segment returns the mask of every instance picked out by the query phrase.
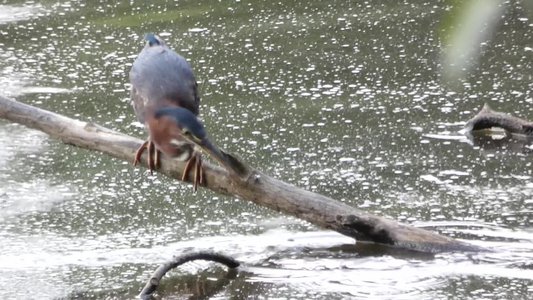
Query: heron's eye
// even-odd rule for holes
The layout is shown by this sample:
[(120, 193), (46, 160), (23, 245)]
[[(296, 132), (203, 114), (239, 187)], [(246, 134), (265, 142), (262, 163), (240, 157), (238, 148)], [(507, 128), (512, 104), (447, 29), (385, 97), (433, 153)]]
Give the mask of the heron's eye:
[(202, 139), (198, 137), (186, 128), (182, 128), (182, 134), (191, 140), (196, 142), (200, 142)]

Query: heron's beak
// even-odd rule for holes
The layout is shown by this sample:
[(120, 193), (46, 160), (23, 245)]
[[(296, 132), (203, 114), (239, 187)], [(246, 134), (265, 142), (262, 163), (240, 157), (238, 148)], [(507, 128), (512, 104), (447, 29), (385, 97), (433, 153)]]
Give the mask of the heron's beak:
[(210, 157), (214, 159), (222, 165), (227, 169), (235, 173), (240, 177), (245, 177), (248, 173), (248, 168), (236, 158), (230, 154), (227, 153), (221, 150), (217, 147), (212, 144), (206, 137), (197, 145), (201, 147), (203, 151), (207, 153)]

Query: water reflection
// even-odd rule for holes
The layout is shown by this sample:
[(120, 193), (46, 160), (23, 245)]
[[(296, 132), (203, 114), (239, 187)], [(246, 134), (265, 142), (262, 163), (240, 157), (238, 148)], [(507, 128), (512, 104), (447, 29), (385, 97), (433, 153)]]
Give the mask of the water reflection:
[[(55, 236), (29, 237), (7, 235), (3, 237), (16, 242), (8, 248), (17, 250), (3, 256), (0, 265), (3, 273), (16, 270), (28, 275), (39, 274), (39, 269), (51, 272), (67, 272), (62, 282), (50, 281), (60, 286), (69, 285), (82, 287), (87, 278), (104, 279), (93, 272), (104, 267), (110, 272), (108, 281), (99, 283), (99, 288), (91, 291), (80, 289), (88, 296), (98, 294), (99, 289), (109, 295), (122, 292), (132, 296), (139, 292), (143, 283), (159, 263), (168, 260), (172, 255), (200, 250), (213, 250), (231, 255), (243, 263), (236, 276), (230, 282), (222, 280), (219, 284), (229, 285), (221, 292), (249, 298), (259, 290), (266, 297), (282, 297), (287, 290), (297, 291), (309, 297), (329, 295), (335, 298), (349, 297), (368, 298), (391, 296), (395, 298), (424, 297), (439, 295), (441, 287), (446, 287), (452, 279), (473, 276), (488, 276), (516, 281), (516, 288), (526, 288), (516, 280), (532, 278), (531, 261), (533, 235), (524, 232), (514, 237), (526, 243), (517, 243), (509, 239), (509, 233), (496, 228), (453, 224), (439, 223), (439, 227), (452, 231), (463, 232), (479, 237), (493, 235), (493, 242), (475, 242), (481, 246), (493, 248), (494, 252), (465, 255), (461, 254), (422, 255), (374, 245), (353, 245), (352, 240), (332, 232), (318, 232), (298, 233), (281, 230), (273, 230), (252, 236), (227, 236), (209, 237), (148, 248), (136, 248), (122, 247), (111, 238), (107, 240), (77, 239)], [(184, 291), (170, 287), (180, 284), (184, 285), (196, 276), (205, 277), (203, 269), (211, 269), (211, 263), (197, 261), (180, 266), (179, 270), (168, 275), (161, 290), (165, 293), (170, 288), (176, 293)], [(26, 249), (36, 249), (31, 243), (42, 244), (45, 239), (48, 243), (38, 252), (30, 252)], [(224, 277), (219, 271), (208, 276), (214, 282)], [(61, 291), (62, 297), (72, 295), (72, 288)], [(5, 284), (16, 282), (17, 278), (4, 278)], [(45, 288), (41, 293), (49, 295)], [(437, 224), (425, 224), (433, 227)], [(470, 229), (461, 229), (463, 225)]]
[(512, 154), (520, 154), (527, 155), (531, 153), (532, 149), (531, 145), (533, 145), (533, 138), (531, 137), (510, 134), (506, 132), (497, 131), (499, 132), (484, 132), (469, 134), (467, 136), (469, 140), (474, 146), (482, 148), (485, 151), (489, 153), (502, 152), (506, 152)]

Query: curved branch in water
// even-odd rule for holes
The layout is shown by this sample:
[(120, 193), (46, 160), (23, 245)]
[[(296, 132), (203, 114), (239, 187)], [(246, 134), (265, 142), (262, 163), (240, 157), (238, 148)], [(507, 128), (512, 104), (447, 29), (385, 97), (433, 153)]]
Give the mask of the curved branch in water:
[(226, 266), (232, 269), (239, 267), (240, 263), (234, 259), (228, 256), (222, 254), (210, 252), (195, 252), (197, 253), (192, 253), (174, 257), (172, 261), (167, 262), (160, 265), (152, 275), (140, 293), (139, 298), (145, 300), (152, 299), (151, 297), (152, 293), (156, 290), (160, 283), (164, 275), (169, 271), (185, 263), (195, 260), (204, 260), (217, 262)]
[[(271, 177), (247, 166), (250, 175), (245, 178), (237, 178), (221, 168), (205, 162), (204, 167), (205, 182), (204, 187), (225, 195), (231, 195), (257, 204), (307, 221), (321, 228), (333, 230), (361, 241), (379, 243), (394, 247), (430, 253), (449, 251), (486, 251), (487, 249), (421, 229), (368, 213), (331, 198), (299, 188)], [(116, 158), (132, 162), (136, 151), (144, 141), (119, 133), (92, 123), (79, 121), (0, 96), (0, 117), (40, 130), (68, 144), (101, 152)], [(157, 171), (170, 177), (180, 180), (186, 163), (162, 157), (161, 166)], [(143, 155), (141, 163), (147, 167), (147, 156)]]

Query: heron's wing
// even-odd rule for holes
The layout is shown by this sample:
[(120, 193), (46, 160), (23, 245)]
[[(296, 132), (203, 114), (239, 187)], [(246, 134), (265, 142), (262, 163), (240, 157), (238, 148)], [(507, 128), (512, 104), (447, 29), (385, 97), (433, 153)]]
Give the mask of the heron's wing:
[(161, 62), (165, 61), (165, 64), (171, 68), (165, 68), (164, 74), (165, 72), (166, 74), (165, 78), (169, 81), (167, 85), (168, 89), (165, 91), (169, 101), (176, 105), (187, 109), (198, 116), (200, 99), (198, 91), (198, 85), (191, 66), (184, 58), (171, 50), (170, 50), (165, 52), (165, 60), (161, 60)]
[(133, 87), (132, 87), (130, 92), (131, 102), (132, 105), (135, 113), (139, 122), (143, 124), (145, 123), (146, 101), (147, 99), (140, 94), (138, 90)]
[[(195, 105), (198, 109), (199, 108), (200, 102), (200, 98), (198, 89), (198, 85), (196, 80), (194, 80), (193, 94), (195, 101)], [(197, 112), (196, 115), (198, 114)]]
[(155, 109), (168, 106), (178, 106), (187, 109), (197, 115), (199, 111), (199, 100), (197, 84), (192, 68), (184, 58), (166, 47), (151, 47), (143, 50), (134, 62), (130, 74), (130, 79), (132, 86), (137, 92), (132, 94), (132, 98), (139, 119), (145, 119), (137, 112), (148, 113), (145, 111), (149, 108)]

